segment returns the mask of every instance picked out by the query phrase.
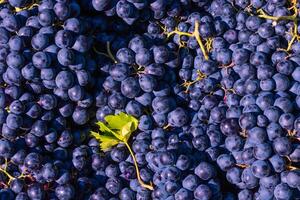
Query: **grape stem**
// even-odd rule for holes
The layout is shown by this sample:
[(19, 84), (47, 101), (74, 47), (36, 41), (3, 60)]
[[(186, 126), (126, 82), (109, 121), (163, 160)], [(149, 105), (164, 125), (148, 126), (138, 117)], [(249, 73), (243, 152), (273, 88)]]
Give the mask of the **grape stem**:
[[(0, 172), (4, 173), (8, 178), (9, 179), (7, 183), (8, 187), (9, 186), (12, 180), (16, 179), (16, 177), (13, 176), (8, 172), (7, 171), (8, 162), (7, 159), (5, 159), (4, 168), (0, 167)], [(22, 172), (17, 178), (18, 178), (19, 179), (28, 177), (27, 175)]]
[(0, 167), (0, 171), (4, 173), (8, 178), (9, 180), (8, 181), (8, 185), (9, 185), (11, 181), (15, 179), (16, 178), (11, 175), (5, 170), (1, 168)]
[(97, 50), (95, 46), (93, 46), (93, 49), (96, 54), (105, 56), (109, 58), (115, 63), (117, 63), (117, 61), (114, 57), (110, 49), (110, 42), (108, 42), (106, 43), (107, 53), (104, 53)]
[(292, 137), (296, 135), (297, 133), (297, 131), (295, 130), (287, 130), (288, 136), (291, 136)]
[(166, 130), (170, 127), (171, 127), (171, 124), (168, 124), (164, 126), (163, 129)]
[(244, 169), (245, 168), (250, 167), (248, 165), (244, 164), (236, 164), (236, 166), (237, 166)]
[(140, 173), (138, 165), (134, 154), (130, 146), (127, 142), (124, 142), (125, 145), (129, 151), (133, 160), (134, 164), (136, 169), (138, 182), (139, 182), (141, 186), (150, 190), (153, 190), (154, 189), (151, 182), (149, 183), (151, 184), (148, 184), (144, 183), (140, 176)]
[(246, 130), (244, 128), (240, 133), (241, 136), (245, 138), (247, 138), (247, 134), (248, 135)]
[(109, 57), (115, 62), (113, 63), (117, 63), (117, 61), (114, 57), (111, 51), (110, 46), (110, 42), (107, 42), (106, 45), (107, 50)]
[(196, 83), (196, 82), (200, 81), (208, 76), (205, 75), (207, 74), (205, 74), (199, 70), (197, 70), (197, 78), (195, 80), (191, 81), (183, 81), (185, 82), (181, 85), (186, 88), (185, 92), (187, 93), (189, 90), (190, 86)]
[(277, 17), (268, 15), (261, 9), (260, 8), (257, 12), (259, 13), (258, 17), (275, 21), (275, 22), (283, 20), (289, 21), (293, 21), (294, 25), (294, 26), (291, 32), (292, 38), (289, 42), (286, 51), (290, 51), (295, 40), (300, 40), (300, 36), (298, 34), (298, 19), (297, 17), (298, 15), (297, 0), (292, 0), (290, 1), (292, 5), (289, 9), (289, 10), (293, 10), (293, 13), (295, 14), (288, 16), (279, 16)]
[(198, 44), (199, 45), (205, 59), (208, 60), (209, 58), (208, 54), (200, 36), (199, 30), (199, 26), (200, 26), (198, 21), (195, 21), (194, 29), (193, 33), (184, 32), (180, 31), (177, 29), (175, 29), (175, 30), (168, 33), (167, 34), (167, 38), (168, 38), (174, 34), (177, 34), (181, 36), (194, 37), (196, 40)]
[[(33, 0), (30, 5), (26, 6), (21, 8), (22, 7), (15, 7), (15, 12), (19, 12), (25, 10), (29, 10), (35, 7), (39, 6), (39, 0)], [(5, 1), (7, 0), (2, 0)]]
[(213, 38), (211, 37), (207, 39), (206, 40), (205, 46), (207, 51), (207, 52), (211, 52), (211, 51), (213, 48), (212, 44), (213, 46)]

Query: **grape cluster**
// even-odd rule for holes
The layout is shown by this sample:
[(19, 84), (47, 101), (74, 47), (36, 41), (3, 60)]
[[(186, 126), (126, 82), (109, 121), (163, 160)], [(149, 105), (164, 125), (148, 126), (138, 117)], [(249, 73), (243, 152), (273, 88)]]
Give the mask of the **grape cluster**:
[[(53, 199), (64, 200), (80, 199), (93, 200), (223, 200), (292, 200), (300, 198), (300, 3), (295, 0), (78, 0), (0, 0), (0, 199), (33, 200)], [(100, 149), (100, 142), (89, 133), (100, 129), (94, 124), (98, 121), (105, 122), (108, 115), (115, 115), (123, 112), (138, 119), (138, 128), (125, 145), (119, 144), (107, 150)]]

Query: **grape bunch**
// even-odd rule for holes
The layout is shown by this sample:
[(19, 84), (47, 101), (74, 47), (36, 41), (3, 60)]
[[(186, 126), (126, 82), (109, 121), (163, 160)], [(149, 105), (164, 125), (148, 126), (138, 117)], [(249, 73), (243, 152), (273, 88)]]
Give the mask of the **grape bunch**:
[(192, 200), (292, 200), (300, 198), (300, 2), (295, 0), (79, 0), (0, 0), (0, 199), (33, 200), (53, 199), (64, 200)]

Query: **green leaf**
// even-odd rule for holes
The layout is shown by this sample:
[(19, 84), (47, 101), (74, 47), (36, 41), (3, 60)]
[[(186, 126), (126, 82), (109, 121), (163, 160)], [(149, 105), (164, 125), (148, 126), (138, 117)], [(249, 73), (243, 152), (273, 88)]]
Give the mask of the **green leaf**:
[(119, 142), (120, 144), (120, 140), (116, 139), (113, 135), (105, 134), (107, 135), (101, 135), (98, 133), (91, 131), (91, 135), (101, 142), (100, 145), (101, 149), (104, 151), (118, 144)]
[(118, 144), (119, 143), (127, 143), (132, 133), (137, 129), (138, 125), (138, 120), (132, 116), (121, 112), (122, 113), (120, 113), (116, 115), (109, 115), (105, 117), (105, 119), (106, 123), (100, 122), (95, 123), (100, 127), (100, 131), (102, 134), (94, 132), (90, 132), (92, 133), (90, 134), (102, 143), (100, 145), (102, 150), (106, 150)]
[(109, 127), (104, 123), (100, 121), (99, 120), (96, 124), (100, 127), (100, 132), (108, 134), (108, 133), (115, 136), (117, 139), (122, 140), (123, 140), (123, 137), (117, 133)]
[(135, 129), (133, 130), (137, 129), (138, 124), (138, 120), (132, 116), (130, 115), (128, 115), (122, 112), (118, 113), (120, 114), (114, 115), (109, 115), (105, 117), (105, 121), (107, 122), (109, 128), (116, 130), (121, 130), (126, 124), (130, 122), (134, 123), (134, 125)]
[(131, 148), (127, 141), (130, 137), (133, 132), (137, 129), (138, 125), (138, 120), (132, 116), (126, 114), (121, 112), (117, 115), (110, 115), (106, 117), (105, 118), (105, 119), (107, 123), (99, 122), (95, 123), (100, 126), (99, 127), (101, 133), (99, 133), (91, 131), (91, 135), (101, 142), (100, 146), (103, 151), (107, 150), (116, 145), (123, 142), (128, 149), (133, 160), (135, 167), (137, 175), (138, 180), (142, 187), (144, 187), (150, 190), (153, 190), (153, 187), (151, 183), (149, 184), (145, 184), (141, 178), (137, 162), (134, 153)]
[(132, 123), (133, 124), (132, 122), (127, 122), (129, 123), (125, 124), (121, 130), (121, 133), (122, 137), (126, 140), (124, 141), (128, 141), (128, 138), (129, 140), (131, 134), (134, 130), (132, 132), (132, 125), (133, 127)]

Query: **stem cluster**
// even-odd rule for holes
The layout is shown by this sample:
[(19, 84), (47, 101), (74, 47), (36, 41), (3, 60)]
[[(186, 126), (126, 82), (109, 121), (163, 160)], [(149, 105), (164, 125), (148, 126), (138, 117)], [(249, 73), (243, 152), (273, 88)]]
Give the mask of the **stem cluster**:
[[(173, 31), (169, 32), (166, 32), (167, 36), (167, 38), (171, 37), (172, 35), (176, 34), (180, 36), (194, 37), (196, 40), (202, 52), (205, 59), (207, 60), (209, 59), (208, 52), (209, 52), (206, 47), (210, 47), (211, 48), (212, 41), (210, 38), (208, 46), (207, 44), (206, 46), (202, 41), (202, 39), (200, 35), (199, 30), (200, 25), (198, 21), (195, 21), (194, 30), (192, 33), (179, 31), (177, 28)], [(180, 40), (180, 44), (181, 46), (184, 45)], [(208, 43), (207, 41), (206, 43)]]
[(290, 0), (291, 5), (292, 6), (288, 9), (293, 11), (293, 14), (289, 16), (277, 16), (279, 17), (267, 15), (262, 9), (260, 9), (256, 12), (259, 14), (258, 17), (275, 21), (275, 22), (284, 20), (287, 21), (292, 21), (294, 25), (291, 31), (292, 38), (289, 42), (286, 51), (290, 51), (295, 40), (296, 40), (300, 41), (300, 36), (298, 33), (298, 14), (299, 12), (297, 6), (297, 0)]
[(185, 92), (189, 92), (188, 91), (190, 87), (191, 86), (197, 82), (203, 80), (201, 79), (205, 79), (207, 77), (206, 74), (205, 74), (199, 70), (197, 70), (197, 78), (195, 80), (191, 81), (186, 81), (181, 85), (186, 88)]
[(5, 158), (5, 163), (3, 169), (1, 166), (0, 168), (0, 172), (1, 172), (6, 175), (6, 176), (8, 179), (7, 183), (0, 183), (3, 185), (7, 187), (9, 186), (11, 182), (15, 179), (23, 179), (27, 177), (28, 175), (23, 174), (23, 173), (17, 177), (12, 176), (7, 170), (8, 164), (7, 158), (6, 160)]

